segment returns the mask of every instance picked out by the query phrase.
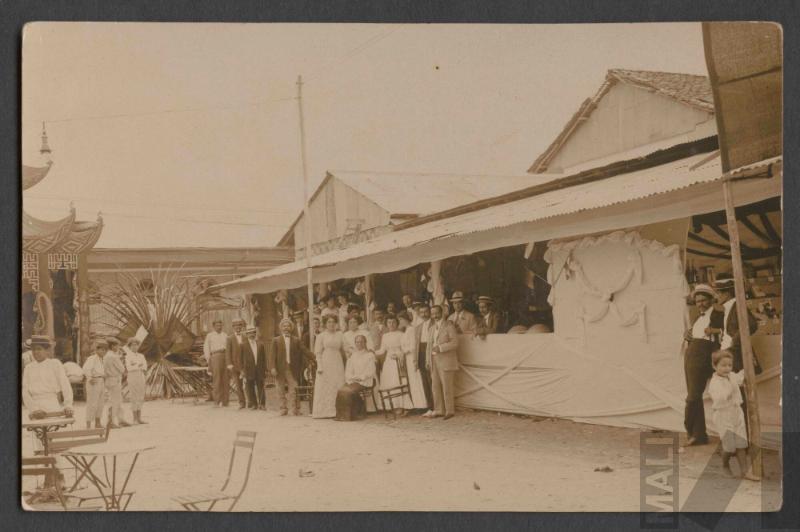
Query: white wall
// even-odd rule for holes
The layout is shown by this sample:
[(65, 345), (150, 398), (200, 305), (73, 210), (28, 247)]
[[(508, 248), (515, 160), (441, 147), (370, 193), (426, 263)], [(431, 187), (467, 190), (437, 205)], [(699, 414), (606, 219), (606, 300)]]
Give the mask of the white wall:
[[(375, 203), (338, 179), (334, 177), (326, 182), (310, 203), (309, 208), (312, 243), (325, 242), (342, 236), (347, 231), (347, 218), (359, 218), (363, 220), (362, 230), (388, 225), (390, 214)], [(305, 244), (305, 226), (304, 217), (302, 214), (295, 228), (295, 248), (297, 252), (303, 252)]]
[(548, 165), (548, 172), (560, 172), (584, 162), (619, 154), (643, 146), (676, 137), (676, 144), (693, 140), (691, 133), (698, 131), (697, 139), (709, 136), (709, 131), (715, 131), (713, 114), (682, 104), (668, 97), (622, 83), (616, 83), (600, 101), (587, 120), (580, 125)]

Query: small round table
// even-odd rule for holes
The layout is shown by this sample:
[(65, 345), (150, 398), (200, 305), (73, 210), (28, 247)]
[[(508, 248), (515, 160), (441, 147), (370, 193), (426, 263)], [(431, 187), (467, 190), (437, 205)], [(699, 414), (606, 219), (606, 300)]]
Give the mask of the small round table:
[[(97, 489), (100, 494), (100, 497), (81, 497), (80, 504), (85, 500), (102, 499), (108, 511), (121, 511), (126, 509), (134, 493), (125, 491), (139, 456), (142, 452), (156, 448), (152, 446), (133, 445), (123, 442), (115, 443), (108, 442), (100, 444), (88, 445), (61, 453), (77, 466), (86, 477)], [(118, 482), (117, 474), (118, 464), (120, 467), (120, 481), (125, 470), (121, 465), (122, 460), (117, 460), (126, 456), (131, 458), (123, 482)], [(93, 469), (93, 464), (100, 461), (102, 459), (104, 482)]]
[(49, 456), (48, 441), (46, 435), (51, 432), (57, 431), (61, 428), (74, 424), (75, 419), (71, 417), (51, 417), (40, 419), (27, 421), (22, 423), (22, 427), (27, 430), (33, 432), (43, 445), (43, 455)]

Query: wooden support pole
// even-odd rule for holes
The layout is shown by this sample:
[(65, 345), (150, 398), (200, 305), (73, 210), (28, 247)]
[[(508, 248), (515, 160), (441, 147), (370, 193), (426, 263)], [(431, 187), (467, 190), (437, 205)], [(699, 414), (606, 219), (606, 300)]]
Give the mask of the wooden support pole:
[(88, 251), (78, 255), (78, 266), (77, 287), (75, 287), (78, 293), (78, 351), (75, 355), (75, 362), (81, 365), (91, 354), (92, 343), (91, 340), (91, 326), (89, 298), (88, 257)]
[(747, 410), (749, 433), (750, 454), (752, 462), (752, 471), (755, 475), (760, 477), (762, 473), (761, 430), (753, 352), (750, 335), (742, 259), (740, 247), (740, 237), (735, 212), (733, 193), (733, 182), (727, 179), (723, 184), (723, 190), (728, 230), (730, 241), (737, 314), (743, 363), (745, 375), (745, 390), (747, 401)]
[(365, 289), (365, 308), (366, 318), (368, 325), (372, 325), (372, 319), (371, 304), (373, 299), (372, 288), (372, 274), (367, 274), (364, 279)]
[(314, 349), (315, 331), (312, 323), (313, 319), (313, 287), (311, 253), (311, 227), (309, 209), (309, 188), (306, 155), (305, 134), (303, 108), (302, 101), (302, 87), (303, 85), (302, 76), (298, 76), (297, 85), (297, 93), (299, 117), (300, 148), (301, 156), (301, 163), (303, 178), (304, 212), (303, 216), (304, 220), (305, 257), (306, 261), (308, 306), (309, 318), (309, 348), (313, 353)]

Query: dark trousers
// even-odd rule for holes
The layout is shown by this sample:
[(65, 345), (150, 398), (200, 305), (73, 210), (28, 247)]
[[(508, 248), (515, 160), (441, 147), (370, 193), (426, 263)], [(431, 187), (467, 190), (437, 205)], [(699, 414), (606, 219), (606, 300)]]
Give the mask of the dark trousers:
[(422, 380), (424, 392), (428, 409), (432, 411), (433, 407), (432, 379), (430, 372), (426, 365), (426, 357), (427, 343), (420, 343), (420, 346), (418, 354), (418, 365)]
[(684, 365), (687, 393), (684, 424), (688, 437), (700, 440), (708, 440), (703, 400), (703, 395), (706, 385), (714, 370), (711, 363), (711, 354), (719, 346), (711, 341), (701, 339), (693, 339), (689, 344), (685, 354)]
[(244, 386), (243, 396), (246, 392), (247, 407), (254, 409), (257, 408), (265, 404), (264, 389), (264, 379), (242, 379)]
[(234, 368), (232, 371), (233, 381), (235, 385), (237, 398), (240, 406), (245, 405), (246, 397), (243, 382), (243, 375), (238, 371)]

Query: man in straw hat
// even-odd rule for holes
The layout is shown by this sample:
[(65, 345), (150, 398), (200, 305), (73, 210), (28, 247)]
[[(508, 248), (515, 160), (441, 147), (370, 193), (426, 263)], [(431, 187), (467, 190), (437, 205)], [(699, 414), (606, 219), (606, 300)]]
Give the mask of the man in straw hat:
[(480, 317), (477, 323), (476, 332), (478, 336), (485, 339), (486, 335), (497, 333), (499, 328), (499, 316), (494, 310), (494, 300), (488, 296), (480, 296), (478, 299), (478, 308), (480, 313)]
[(301, 343), (300, 339), (292, 334), (293, 324), (289, 318), (283, 318), (280, 323), (281, 334), (272, 339), (268, 355), (267, 366), (270, 372), (277, 379), (276, 388), (279, 394), (281, 415), (288, 415), (288, 403), (291, 402), (294, 415), (299, 415), (299, 404), (296, 398), (296, 387), (301, 380), (303, 371), (307, 362), (313, 358), (311, 352)]
[(206, 335), (204, 342), (204, 358), (205, 358), (212, 376), (213, 394), (213, 398), (216, 406), (228, 406), (229, 400), (229, 372), (233, 367), (228, 349), (228, 335), (222, 331), (223, 323), (221, 319), (215, 319), (213, 323), (214, 329)]
[[(735, 296), (734, 281), (731, 275), (726, 273), (720, 273), (712, 284), (717, 294), (717, 302), (721, 305), (724, 315), (720, 341), (720, 348), (728, 350), (733, 354), (733, 372), (737, 372), (743, 369), (743, 363)], [(749, 331), (751, 335), (758, 329), (757, 321), (748, 308), (747, 313)]]
[(101, 428), (101, 419), (105, 401), (105, 368), (104, 359), (107, 354), (108, 348), (108, 344), (105, 339), (101, 338), (95, 341), (95, 354), (88, 357), (83, 366), (83, 370), (86, 381), (85, 387), (86, 403), (86, 427), (90, 429), (93, 419), (95, 428)]
[(433, 321), (429, 329), (429, 334), (426, 357), (426, 366), (432, 375), (432, 387), (434, 407), (432, 414), (423, 414), (427, 417), (441, 417), (446, 420), (452, 418), (455, 414), (455, 376), (458, 369), (457, 349), (459, 340), (457, 330), (452, 322), (445, 319), (441, 305), (434, 305), (431, 309)]
[(235, 385), (239, 409), (244, 409), (246, 404), (245, 393), (243, 384), (241, 351), (244, 343), (246, 342), (245, 333), (245, 320), (238, 318), (232, 321), (233, 334), (227, 338), (227, 349), (230, 356), (230, 362), (232, 366), (231, 372)]
[(477, 321), (475, 315), (464, 308), (463, 293), (459, 291), (455, 291), (450, 299), (454, 309), (448, 318), (456, 327), (459, 333), (464, 334), (475, 334), (477, 326)]
[[(68, 417), (73, 415), (73, 392), (62, 363), (57, 359), (48, 357), (48, 353), (53, 343), (48, 336), (33, 335), (30, 342), (33, 360), (24, 368), (22, 382), (22, 395), (23, 403), (29, 412), (29, 418), (35, 419), (44, 417), (45, 413), (63, 411)], [(63, 398), (63, 406), (59, 401), (59, 392)]]
[[(737, 373), (744, 367), (736, 305), (734, 282), (731, 273), (720, 273), (713, 284), (718, 295), (717, 300), (723, 313), (720, 341), (720, 348), (731, 352), (733, 360), (732, 372)], [(747, 310), (748, 328), (751, 335), (757, 330), (759, 324), (748, 308)], [(747, 398), (741, 386), (742, 408), (745, 414), (745, 422), (749, 423), (747, 415)], [(753, 361), (755, 374), (760, 374), (762, 370), (756, 357), (757, 353), (753, 352)]]
[(690, 295), (699, 314), (691, 326), (685, 333), (684, 340), (688, 343), (684, 357), (684, 368), (687, 391), (684, 425), (687, 433), (686, 446), (702, 445), (708, 443), (703, 400), (703, 394), (708, 380), (713, 372), (711, 357), (712, 353), (719, 348), (719, 328), (722, 322), (722, 313), (712, 308), (717, 295), (713, 288), (705, 284), (698, 284)]

